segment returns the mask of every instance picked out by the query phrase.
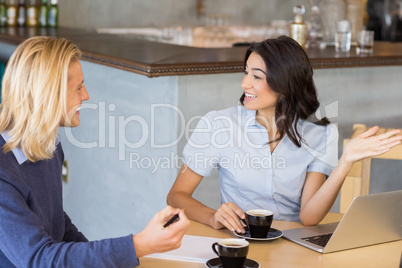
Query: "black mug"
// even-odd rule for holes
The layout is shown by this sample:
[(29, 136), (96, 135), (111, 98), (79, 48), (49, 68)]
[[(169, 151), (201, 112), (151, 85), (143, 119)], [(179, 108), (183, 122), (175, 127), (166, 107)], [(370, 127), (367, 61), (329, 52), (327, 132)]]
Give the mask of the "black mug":
[(216, 255), (220, 258), (223, 268), (242, 268), (247, 256), (249, 247), (249, 242), (243, 239), (238, 239), (230, 238), (228, 239), (223, 239), (213, 244), (212, 248)]
[(269, 230), (271, 226), (273, 219), (273, 214), (271, 211), (262, 209), (252, 209), (254, 210), (249, 210), (245, 213), (246, 215), (247, 224), (250, 232), (250, 236), (253, 238), (267, 238)]

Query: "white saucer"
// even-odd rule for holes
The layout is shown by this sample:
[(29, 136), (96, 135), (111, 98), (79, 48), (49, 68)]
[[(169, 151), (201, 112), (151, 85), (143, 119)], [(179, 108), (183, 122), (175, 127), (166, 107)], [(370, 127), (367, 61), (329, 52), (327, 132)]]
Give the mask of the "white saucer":
[(248, 240), (267, 241), (274, 240), (279, 238), (283, 235), (282, 231), (279, 230), (274, 228), (270, 228), (269, 233), (268, 233), (266, 238), (255, 238), (251, 237), (249, 230), (246, 229), (246, 231), (243, 235), (243, 233), (240, 233), (234, 232), (234, 235), (240, 238), (243, 238)]

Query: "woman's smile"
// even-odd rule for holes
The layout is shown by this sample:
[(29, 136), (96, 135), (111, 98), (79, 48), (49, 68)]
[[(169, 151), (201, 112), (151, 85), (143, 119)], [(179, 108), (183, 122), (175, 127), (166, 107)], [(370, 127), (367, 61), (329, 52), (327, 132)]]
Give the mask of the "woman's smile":
[(248, 93), (245, 92), (245, 96), (244, 101), (251, 101), (257, 98), (257, 96), (252, 94)]

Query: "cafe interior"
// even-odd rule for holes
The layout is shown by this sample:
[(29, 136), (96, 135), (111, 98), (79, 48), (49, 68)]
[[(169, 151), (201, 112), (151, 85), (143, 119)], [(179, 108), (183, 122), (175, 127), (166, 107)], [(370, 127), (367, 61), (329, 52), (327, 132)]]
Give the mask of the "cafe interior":
[[(58, 0), (58, 24), (54, 26), (0, 26), (0, 69), (2, 74), (10, 56), (21, 42), (32, 36), (43, 35), (66, 38), (76, 43), (83, 52), (81, 64), (90, 98), (81, 109), (81, 125), (77, 128), (61, 128), (59, 133), (65, 154), (63, 177), (63, 191), (64, 209), (78, 228), (91, 240), (120, 236), (141, 231), (156, 212), (166, 206), (166, 197), (176, 178), (182, 163), (182, 151), (199, 119), (210, 111), (223, 109), (238, 105), (242, 92), (243, 62), (245, 52), (250, 45), (268, 38), (292, 34), (296, 13), (300, 11), (305, 31), (303, 45), (312, 65), (320, 106), (316, 116), (329, 118), (339, 130), (338, 155), (342, 154), (344, 142), (368, 127), (379, 125), (382, 130), (402, 128), (402, 0), (396, 0), (154, 0)], [(247, 258), (258, 264), (242, 267), (400, 267), (402, 251), (402, 231), (399, 223), (399, 240), (395, 241), (323, 254), (296, 244), (284, 238), (260, 241), (249, 240), (250, 246)], [(355, 164), (330, 212), (322, 223), (340, 221), (355, 196), (402, 190), (401, 167), (402, 145), (383, 157), (366, 159)], [(140, 267), (206, 267), (205, 260), (216, 257), (207, 239), (236, 238), (230, 231), (214, 229), (192, 221), (184, 244), (189, 250), (140, 258)], [(217, 209), (221, 201), (218, 172), (203, 180), (192, 195), (207, 206)], [(339, 21), (347, 21), (349, 41), (345, 48), (340, 48), (337, 25)], [(374, 32), (373, 45), (369, 51), (363, 51), (359, 41), (362, 30)], [(299, 223), (274, 221), (272, 227), (282, 231), (303, 226)]]

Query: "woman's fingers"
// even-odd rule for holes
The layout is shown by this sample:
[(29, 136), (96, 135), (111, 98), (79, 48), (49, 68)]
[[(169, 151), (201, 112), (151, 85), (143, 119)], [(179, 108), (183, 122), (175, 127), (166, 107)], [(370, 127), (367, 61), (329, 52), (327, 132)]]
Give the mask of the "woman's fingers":
[(400, 140), (396, 140), (398, 141), (389, 142), (381, 146), (379, 146), (376, 148), (375, 149), (371, 155), (373, 156), (376, 155), (380, 155), (384, 153), (389, 151), (391, 148), (400, 144), (401, 144), (401, 142)]
[(222, 204), (220, 208), (217, 210), (216, 215), (218, 221), (222, 223), (225, 227), (232, 231), (243, 232), (244, 232), (244, 229), (240, 219), (245, 217), (243, 212), (238, 206), (231, 202), (223, 204)]
[(379, 129), (379, 127), (377, 126), (375, 126), (371, 128), (358, 136), (361, 138), (366, 138), (374, 135)]
[(367, 138), (366, 139), (366, 143), (368, 148), (372, 148), (375, 151), (382, 151), (388, 148), (389, 149), (401, 143), (402, 137), (401, 135), (395, 135), (401, 132), (400, 131), (399, 129), (394, 129), (396, 130), (389, 131), (380, 135)]
[(346, 144), (344, 152), (344, 159), (349, 162), (352, 162), (368, 157), (380, 155), (390, 150), (391, 148), (400, 144), (402, 139), (402, 135), (398, 134), (402, 131), (398, 129), (394, 129), (378, 135), (375, 135), (379, 130), (378, 126), (371, 128), (365, 132), (356, 137), (352, 139)]
[(391, 130), (386, 132), (376, 136), (380, 139), (378, 140), (384, 140), (397, 134), (400, 133), (401, 130), (399, 129), (393, 129), (395, 130)]

